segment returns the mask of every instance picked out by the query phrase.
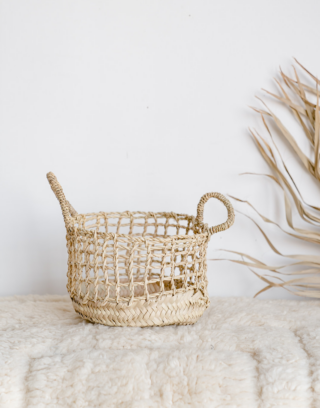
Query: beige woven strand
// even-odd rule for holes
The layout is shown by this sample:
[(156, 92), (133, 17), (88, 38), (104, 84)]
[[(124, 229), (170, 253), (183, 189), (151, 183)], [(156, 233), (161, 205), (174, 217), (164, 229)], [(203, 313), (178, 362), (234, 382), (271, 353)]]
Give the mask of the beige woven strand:
[(223, 231), (229, 228), (233, 225), (234, 221), (234, 211), (233, 207), (231, 203), (226, 197), (219, 193), (207, 193), (201, 197), (200, 201), (197, 208), (197, 220), (199, 223), (203, 223), (203, 219), (204, 205), (210, 198), (215, 198), (219, 200), (224, 204), (227, 209), (228, 214), (228, 218), (227, 221), (219, 225), (209, 228), (209, 232), (211, 235), (215, 233)]
[(64, 219), (66, 226), (69, 224), (70, 220), (70, 214), (72, 217), (77, 215), (77, 213), (74, 209), (72, 205), (66, 200), (63, 190), (56, 177), (52, 172), (47, 173), (47, 178), (51, 187), (59, 202), (61, 207)]

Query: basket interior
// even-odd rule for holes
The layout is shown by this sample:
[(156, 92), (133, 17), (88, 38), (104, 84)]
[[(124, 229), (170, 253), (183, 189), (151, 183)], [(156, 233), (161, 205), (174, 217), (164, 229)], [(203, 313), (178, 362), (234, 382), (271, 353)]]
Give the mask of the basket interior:
[(175, 235), (194, 235), (194, 229), (195, 217), (183, 214), (167, 213), (155, 213), (133, 212), (111, 213), (105, 213), (101, 212), (97, 213), (78, 215), (75, 219), (75, 226), (89, 230), (94, 230), (98, 232), (125, 234), (133, 236), (162, 237), (162, 238)]
[[(204, 287), (206, 279), (204, 274), (207, 240), (195, 224), (195, 217), (171, 213), (128, 213), (102, 213), (79, 215), (75, 218), (75, 224), (78, 228), (94, 231), (101, 234), (79, 234), (77, 240), (73, 243), (75, 251), (71, 251), (77, 259), (73, 259), (69, 264), (70, 269), (69, 274), (71, 278), (70, 286), (77, 297), (89, 300), (104, 300), (127, 301), (131, 299), (146, 299), (164, 294), (175, 293), (184, 291), (190, 287)], [(146, 240), (133, 239), (137, 237), (150, 237)], [(114, 233), (110, 237), (104, 233)]]

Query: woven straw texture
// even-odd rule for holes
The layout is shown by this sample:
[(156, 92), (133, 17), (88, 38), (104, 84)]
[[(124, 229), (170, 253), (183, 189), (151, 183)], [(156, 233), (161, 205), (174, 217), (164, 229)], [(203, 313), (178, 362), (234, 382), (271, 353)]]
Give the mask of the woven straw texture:
[[(67, 231), (68, 267), (67, 275), (68, 279), (67, 288), (73, 303), (75, 311), (87, 320), (111, 326), (162, 326), (174, 324), (194, 324), (208, 307), (206, 250), (211, 235), (229, 228), (234, 223), (234, 213), (231, 203), (220, 193), (208, 193), (201, 198), (197, 210), (197, 216), (172, 213), (119, 212), (78, 214), (66, 199), (62, 189), (53, 173), (48, 173), (47, 177), (51, 187), (60, 203)], [(218, 199), (227, 207), (228, 218), (225, 223), (209, 228), (203, 221), (204, 204), (212, 197)]]

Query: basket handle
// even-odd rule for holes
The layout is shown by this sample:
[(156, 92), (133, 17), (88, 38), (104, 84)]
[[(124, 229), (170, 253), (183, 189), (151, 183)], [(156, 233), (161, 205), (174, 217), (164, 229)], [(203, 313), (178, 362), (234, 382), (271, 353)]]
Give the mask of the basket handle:
[(202, 196), (197, 207), (197, 213), (196, 222), (203, 224), (203, 216), (204, 206), (207, 201), (211, 198), (215, 198), (219, 200), (224, 204), (227, 209), (228, 213), (228, 217), (227, 221), (219, 225), (209, 228), (209, 234), (211, 235), (218, 232), (223, 231), (229, 228), (233, 225), (235, 216), (233, 207), (230, 201), (226, 197), (219, 193), (211, 192), (213, 193), (208, 193)]
[(67, 201), (62, 188), (57, 179), (55, 175), (51, 172), (50, 172), (48, 173), (47, 174), (47, 178), (51, 187), (51, 188), (59, 202), (61, 207), (63, 216), (65, 223), (66, 227), (69, 224), (70, 220), (70, 216), (73, 217), (77, 215), (78, 214), (69, 202), (70, 201)]

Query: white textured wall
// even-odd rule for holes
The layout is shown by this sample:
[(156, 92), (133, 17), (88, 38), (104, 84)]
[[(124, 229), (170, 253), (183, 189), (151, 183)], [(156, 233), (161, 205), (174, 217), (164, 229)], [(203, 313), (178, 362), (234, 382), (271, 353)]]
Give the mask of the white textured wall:
[[(273, 0), (266, 1), (246, 0), (209, 1), (183, 0), (166, 1), (30, 0), (1, 0), (0, 5), (0, 80), (1, 250), (0, 295), (36, 293), (66, 293), (66, 265), (65, 230), (59, 206), (44, 177), (49, 170), (55, 172), (64, 188), (67, 196), (78, 212), (125, 210), (173, 211), (194, 214), (199, 199), (204, 192), (213, 191), (234, 194), (251, 200), (267, 215), (279, 218), (283, 212), (281, 201), (270, 181), (238, 176), (242, 171), (268, 171), (246, 130), (249, 125), (261, 128), (258, 117), (246, 107), (259, 102), (253, 99), (261, 87), (273, 88), (272, 79), (280, 65), (289, 71), (294, 55), (315, 74), (319, 74), (319, 54), (315, 49), (319, 31), (320, 2), (316, 0), (295, 1)], [(244, 267), (226, 262), (209, 263), (210, 294), (223, 296), (238, 295), (251, 296), (264, 285)], [(257, 230), (243, 216), (238, 215), (234, 227), (227, 232), (214, 236), (210, 244), (209, 257), (223, 257), (217, 249), (222, 247), (246, 251), (263, 260), (274, 259)], [(226, 214), (220, 204), (209, 202), (206, 211), (206, 221), (212, 224), (222, 222)], [(297, 251), (298, 246), (273, 229), (269, 229), (279, 247), (288, 252)], [(288, 297), (284, 291), (274, 290), (263, 297)], [(315, 198), (310, 188), (307, 193), (310, 200)]]

